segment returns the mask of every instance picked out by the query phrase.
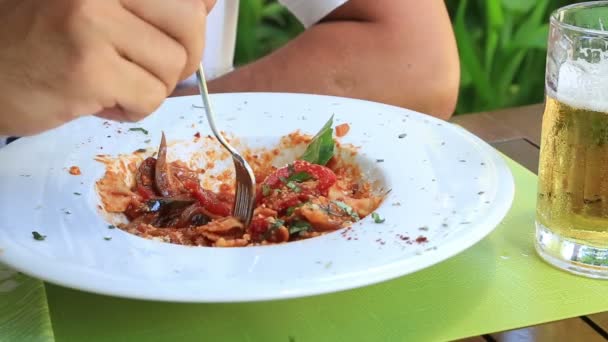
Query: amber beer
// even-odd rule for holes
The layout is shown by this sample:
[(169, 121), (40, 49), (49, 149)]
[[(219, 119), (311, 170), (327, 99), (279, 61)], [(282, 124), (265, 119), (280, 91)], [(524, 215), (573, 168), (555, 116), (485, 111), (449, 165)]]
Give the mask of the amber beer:
[(546, 99), (546, 105), (543, 120), (539, 175), (537, 213), (537, 223), (553, 233), (582, 244), (604, 248), (608, 247), (608, 108), (604, 111), (598, 111), (587, 108), (584, 104), (567, 103), (549, 95)]

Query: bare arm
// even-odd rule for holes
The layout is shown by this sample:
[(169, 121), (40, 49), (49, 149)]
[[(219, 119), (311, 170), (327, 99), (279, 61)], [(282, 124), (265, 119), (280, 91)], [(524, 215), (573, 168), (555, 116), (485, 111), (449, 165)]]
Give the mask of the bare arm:
[(375, 0), (351, 0), (334, 11), (321, 22), (310, 28), (284, 47), (257, 61), (210, 82), (211, 92), (266, 91), (301, 92), (334, 95), (367, 99), (396, 105), (420, 111), (444, 118), (449, 118), (454, 110), (457, 97), (459, 77), (459, 60), (450, 21), (443, 0)]

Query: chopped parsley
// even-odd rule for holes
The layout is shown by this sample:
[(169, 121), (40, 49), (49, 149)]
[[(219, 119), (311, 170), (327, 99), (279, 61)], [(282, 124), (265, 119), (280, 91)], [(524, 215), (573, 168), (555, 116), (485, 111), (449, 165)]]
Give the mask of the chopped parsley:
[(313, 178), (312, 175), (307, 172), (303, 171), (299, 171), (301, 172), (292, 173), (287, 179), (287, 181), (300, 182), (298, 183), (304, 182)]
[(401, 133), (403, 134), (399, 134), (398, 137), (400, 139), (402, 139), (406, 137), (408, 135), (405, 133)]
[(111, 237), (104, 237), (104, 240), (109, 241), (113, 238)]
[(108, 225), (108, 227), (106, 228), (110, 229), (114, 229), (117, 227), (114, 225)]
[(137, 131), (141, 132), (146, 135), (148, 135), (149, 132), (145, 129), (140, 127), (133, 127), (135, 128), (130, 128), (129, 131)]
[(312, 227), (309, 222), (303, 221), (295, 221), (289, 228), (289, 234), (291, 235), (298, 234), (302, 232), (309, 231)]
[(147, 151), (145, 148), (141, 148), (139, 149), (138, 149), (134, 152), (139, 153), (143, 153)]
[(81, 193), (77, 192), (73, 192), (73, 194), (77, 196), (81, 196)]
[(346, 213), (348, 215), (352, 217), (353, 219), (358, 220), (360, 219), (359, 215), (354, 211), (354, 209), (345, 203), (340, 201), (333, 201), (333, 203)]
[(270, 225), (270, 229), (275, 230), (283, 226), (284, 222), (284, 221), (280, 219), (276, 219), (274, 223), (272, 223), (271, 227)]
[(285, 222), (284, 221), (280, 219), (276, 219), (270, 226), (266, 232), (264, 234), (264, 239), (268, 239), (271, 235), (271, 234), (277, 230), (282, 226), (283, 226)]
[(265, 197), (269, 196), (271, 192), (271, 188), (267, 184), (263, 184), (262, 187), (262, 195)]
[(46, 235), (43, 235), (36, 231), (33, 231), (32, 234), (34, 239), (38, 241), (42, 241), (46, 239)]
[(151, 139), (148, 139), (143, 142), (147, 144), (151, 142)]
[(287, 216), (292, 216), (295, 211), (297, 207), (298, 206), (291, 206), (293, 207), (288, 207), (285, 214)]
[(300, 193), (302, 191), (301, 187), (298, 186), (295, 182), (291, 181), (288, 181), (286, 185), (289, 189), (296, 193)]
[(374, 220), (374, 222), (378, 224), (386, 222), (385, 221), (385, 219), (380, 217), (380, 215), (378, 213), (374, 212), (372, 213), (372, 217)]

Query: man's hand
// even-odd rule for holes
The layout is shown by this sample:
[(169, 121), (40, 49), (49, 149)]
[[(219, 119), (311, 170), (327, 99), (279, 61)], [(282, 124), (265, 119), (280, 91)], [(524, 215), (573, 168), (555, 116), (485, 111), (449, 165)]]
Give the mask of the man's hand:
[(107, 118), (128, 121), (136, 121), (153, 112), (172, 91), (177, 82), (192, 74), (197, 67), (203, 53), (206, 17), (216, 0), (54, 0), (50, 1), (28, 0), (0, 0), (0, 22), (4, 23), (0, 35), (0, 134), (23, 135), (33, 134), (55, 127), (80, 116), (94, 113)]

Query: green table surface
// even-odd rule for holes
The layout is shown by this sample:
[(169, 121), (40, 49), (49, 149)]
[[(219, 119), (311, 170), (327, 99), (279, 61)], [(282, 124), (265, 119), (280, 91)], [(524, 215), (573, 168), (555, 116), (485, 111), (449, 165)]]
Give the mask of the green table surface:
[[(492, 234), (463, 253), (432, 267), (398, 279), (359, 289), (301, 299), (239, 304), (177, 304), (121, 299), (86, 293), (45, 283), (52, 330), (46, 316), (46, 306), (41, 310), (40, 302), (45, 294), (42, 287), (30, 295), (35, 303), (23, 308), (30, 312), (24, 317), (0, 321), (0, 336), (28, 337), (38, 340), (75, 341), (301, 341), (424, 341), (449, 340), (495, 332), (608, 310), (608, 282), (578, 277), (552, 268), (537, 257), (533, 245), (536, 176), (514, 162), (507, 160), (515, 176), (516, 194), (513, 206), (508, 215)], [(0, 313), (7, 310), (9, 303), (0, 295)], [(40, 281), (30, 279), (34, 288)]]

